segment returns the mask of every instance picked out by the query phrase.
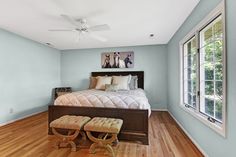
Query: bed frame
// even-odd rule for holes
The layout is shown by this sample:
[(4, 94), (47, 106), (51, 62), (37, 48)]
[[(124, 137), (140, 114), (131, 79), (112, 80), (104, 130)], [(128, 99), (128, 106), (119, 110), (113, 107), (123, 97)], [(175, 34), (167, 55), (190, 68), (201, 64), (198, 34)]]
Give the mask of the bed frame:
[[(94, 117), (98, 116), (101, 117), (105, 117), (118, 118), (123, 119), (123, 125), (120, 132), (119, 137), (120, 140), (135, 141), (140, 142), (143, 144), (147, 145), (149, 144), (148, 133), (148, 110), (132, 109), (109, 108), (88, 107), (66, 106), (59, 106), (49, 105), (48, 113), (48, 124), (49, 126), (50, 122), (64, 115), (77, 115)], [(118, 71), (120, 72), (114, 71), (116, 72), (92, 72), (91, 75), (94, 76), (114, 76), (114, 75), (118, 76), (123, 75), (121, 76), (129, 75), (129, 74), (138, 76), (138, 87), (143, 89), (144, 87), (144, 72), (142, 71)], [(52, 134), (50, 127), (48, 127), (48, 134)]]

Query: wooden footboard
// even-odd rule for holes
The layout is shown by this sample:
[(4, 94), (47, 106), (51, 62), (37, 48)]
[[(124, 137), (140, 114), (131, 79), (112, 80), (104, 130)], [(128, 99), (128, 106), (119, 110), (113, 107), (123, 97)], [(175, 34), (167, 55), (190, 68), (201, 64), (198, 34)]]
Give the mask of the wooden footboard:
[[(49, 115), (48, 122), (48, 126), (50, 122), (64, 115), (77, 115), (93, 117), (101, 117), (118, 118), (123, 119), (123, 125), (120, 132), (119, 137), (120, 140), (137, 141), (141, 142), (146, 145), (150, 144), (149, 143), (148, 136), (148, 110), (130, 109), (107, 108), (85, 107), (63, 106), (58, 106), (50, 105), (48, 111)], [(48, 134), (53, 134), (49, 126)]]

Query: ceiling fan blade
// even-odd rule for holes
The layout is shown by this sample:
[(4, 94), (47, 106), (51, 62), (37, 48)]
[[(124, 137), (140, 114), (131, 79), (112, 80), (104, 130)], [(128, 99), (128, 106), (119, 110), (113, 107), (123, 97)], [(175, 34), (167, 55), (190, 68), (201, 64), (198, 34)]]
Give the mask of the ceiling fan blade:
[(77, 23), (74, 19), (67, 15), (63, 14), (61, 16), (67, 21), (73, 25), (77, 27), (80, 27), (79, 23)]
[(107, 24), (103, 24), (101, 25), (97, 25), (89, 27), (89, 30), (92, 31), (103, 31), (110, 30), (110, 28)]
[(88, 33), (91, 38), (98, 40), (102, 42), (106, 42), (107, 40), (107, 39), (98, 35), (92, 33)]
[(56, 31), (75, 31), (71, 29), (51, 29), (47, 31), (53, 31), (51, 32)]

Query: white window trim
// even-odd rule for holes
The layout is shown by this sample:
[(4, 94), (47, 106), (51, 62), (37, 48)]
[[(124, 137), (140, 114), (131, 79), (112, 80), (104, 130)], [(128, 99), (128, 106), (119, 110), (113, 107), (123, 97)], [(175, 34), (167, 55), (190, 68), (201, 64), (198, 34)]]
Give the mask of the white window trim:
[[(180, 107), (187, 112), (193, 116), (212, 129), (222, 136), (226, 138), (226, 131), (227, 125), (226, 121), (227, 111), (226, 109), (227, 105), (226, 98), (227, 100), (226, 90), (227, 92), (227, 87), (226, 82), (227, 78), (226, 77), (227, 71), (226, 65), (227, 67), (226, 56), (226, 29), (225, 25), (226, 21), (225, 20), (225, 0), (223, 0), (220, 4), (205, 17), (199, 24), (195, 27), (179, 42), (180, 52), (180, 101)], [(198, 39), (198, 36), (195, 34), (205, 26), (217, 16), (220, 14), (222, 14), (223, 22), (223, 39), (224, 43), (223, 48), (224, 53), (223, 54), (223, 64), (224, 62), (223, 69), (223, 78), (224, 76), (223, 86), (225, 90), (223, 92), (224, 99), (223, 100), (222, 117), (222, 125), (220, 126), (214, 123), (209, 122), (207, 119), (208, 118), (197, 111), (191, 108), (186, 108), (183, 102), (184, 102), (183, 97), (183, 80), (182, 82), (183, 76), (183, 49), (183, 44), (195, 35)], [(196, 104), (199, 105), (199, 103)]]

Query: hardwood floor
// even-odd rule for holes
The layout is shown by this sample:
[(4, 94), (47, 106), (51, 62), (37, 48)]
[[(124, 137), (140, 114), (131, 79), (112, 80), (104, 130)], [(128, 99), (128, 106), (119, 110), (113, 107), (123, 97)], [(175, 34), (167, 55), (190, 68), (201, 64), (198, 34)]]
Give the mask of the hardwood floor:
[[(47, 112), (45, 112), (13, 123), (2, 127), (0, 127), (0, 156), (3, 157), (33, 157), (31, 156), (38, 157), (103, 157), (108, 155), (105, 150), (101, 150), (95, 154), (89, 154), (89, 143), (85, 144), (75, 152), (70, 152), (70, 148), (62, 148), (58, 150), (53, 148), (52, 146), (55, 140), (56, 140), (54, 136), (47, 136)], [(171, 117), (168, 112), (153, 112), (150, 118), (149, 125), (150, 136), (149, 138), (150, 142), (149, 146), (142, 145), (136, 143), (120, 141), (119, 145), (115, 148), (115, 152), (117, 157), (199, 157), (203, 156), (201, 153), (184, 133)]]

